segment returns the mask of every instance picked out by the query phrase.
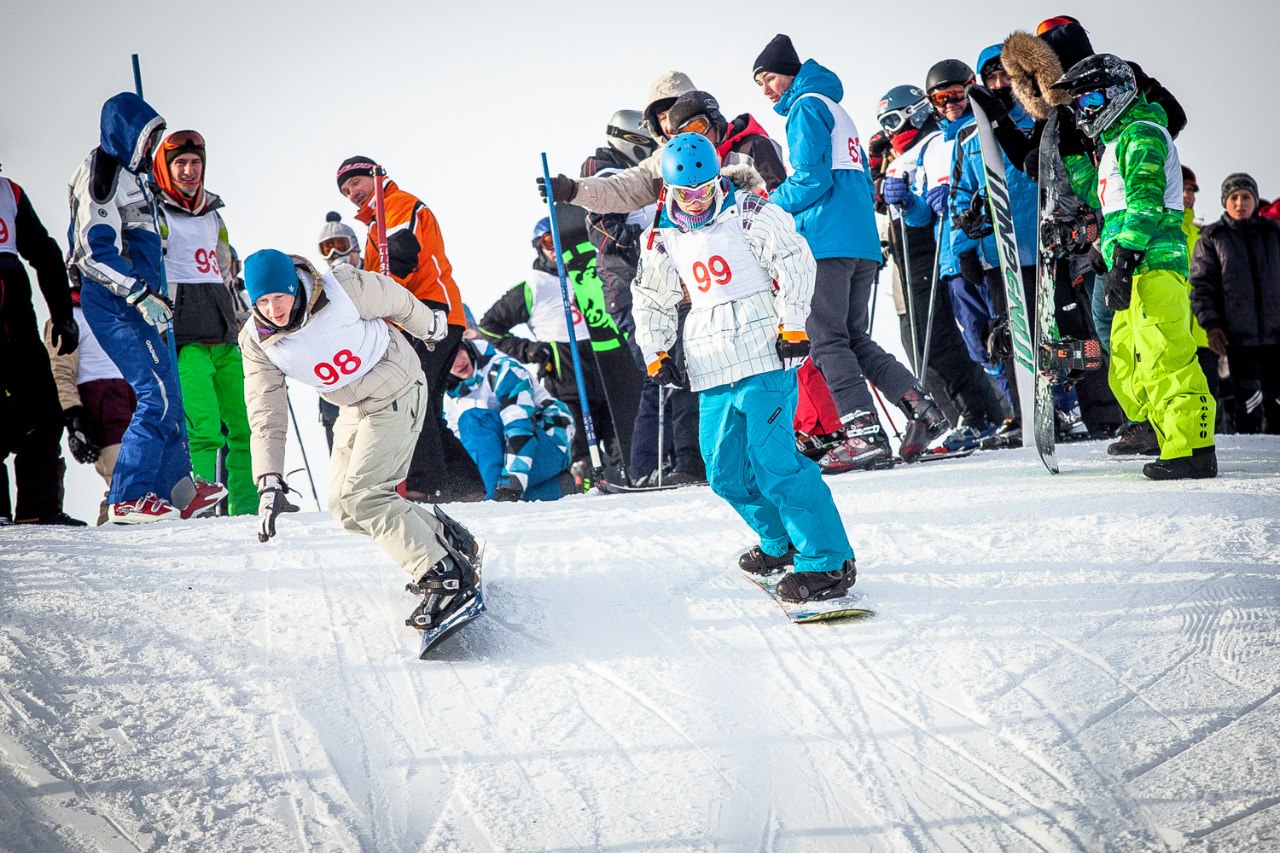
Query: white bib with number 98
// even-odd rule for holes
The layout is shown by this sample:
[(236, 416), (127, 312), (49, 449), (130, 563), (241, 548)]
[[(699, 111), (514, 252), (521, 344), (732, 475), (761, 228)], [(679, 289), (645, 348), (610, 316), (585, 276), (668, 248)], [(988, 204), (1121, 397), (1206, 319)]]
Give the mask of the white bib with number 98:
[[(389, 328), (383, 319), (362, 319), (352, 301), (330, 272), (324, 272), (322, 282), (329, 304), (298, 330), (263, 349), (268, 358), (288, 377), (315, 387), (321, 392), (337, 390), (367, 374), (382, 357), (389, 344)], [(300, 291), (299, 298), (307, 298), (306, 293)]]
[(694, 309), (701, 309), (738, 300), (756, 293), (773, 290), (772, 278), (761, 265), (745, 239), (739, 209), (735, 207), (732, 214), (696, 230), (685, 233), (672, 228), (661, 229), (664, 245), (688, 292)]

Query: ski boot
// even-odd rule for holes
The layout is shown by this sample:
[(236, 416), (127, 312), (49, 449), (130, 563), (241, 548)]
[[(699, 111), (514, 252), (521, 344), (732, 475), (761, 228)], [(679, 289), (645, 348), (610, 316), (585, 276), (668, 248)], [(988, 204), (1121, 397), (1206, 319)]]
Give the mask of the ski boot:
[(747, 552), (740, 556), (738, 562), (740, 569), (752, 574), (762, 576), (768, 576), (784, 570), (792, 564), (796, 551), (795, 547), (789, 544), (787, 552), (780, 556), (774, 556), (764, 552), (759, 545), (754, 546)]
[(1149, 422), (1134, 422), (1125, 426), (1121, 432), (1118, 440), (1107, 446), (1107, 454), (1115, 456), (1138, 455), (1158, 455), (1160, 451), (1158, 440), (1153, 428)]
[(776, 592), (783, 601), (794, 603), (820, 601), (845, 596), (856, 581), (856, 561), (851, 558), (845, 562), (840, 570), (827, 572), (791, 572), (777, 584)]
[(406, 621), (406, 625), (419, 630), (430, 630), (475, 596), (476, 590), (474, 569), (465, 556), (451, 549), (450, 553), (424, 573), (417, 582), (406, 585), (406, 591), (424, 597)]
[(1023, 447), (1021, 424), (1017, 417), (1006, 418), (994, 434), (987, 438), (983, 439), (979, 446), (983, 450)]
[(961, 423), (942, 438), (940, 445), (946, 452), (956, 452), (966, 450), (975, 450), (979, 448), (984, 440), (995, 435), (998, 426), (985, 420), (976, 425)]
[(1143, 474), (1148, 478), (1154, 480), (1207, 479), (1216, 477), (1218, 472), (1215, 447), (1211, 446), (1203, 448), (1196, 448), (1190, 456), (1181, 457), (1148, 463), (1143, 468)]
[(899, 453), (904, 462), (910, 463), (918, 459), (931, 442), (950, 428), (950, 422), (929, 394), (917, 386), (907, 389), (898, 404), (906, 414), (908, 419), (903, 431)]
[(1078, 403), (1069, 410), (1055, 409), (1056, 441), (1065, 442), (1086, 440), (1090, 437), (1088, 428), (1083, 421), (1080, 407)]
[(858, 411), (841, 419), (844, 424), (844, 438), (819, 459), (818, 463), (823, 474), (837, 474), (855, 470), (870, 470), (892, 466), (891, 451), (888, 439), (874, 412)]

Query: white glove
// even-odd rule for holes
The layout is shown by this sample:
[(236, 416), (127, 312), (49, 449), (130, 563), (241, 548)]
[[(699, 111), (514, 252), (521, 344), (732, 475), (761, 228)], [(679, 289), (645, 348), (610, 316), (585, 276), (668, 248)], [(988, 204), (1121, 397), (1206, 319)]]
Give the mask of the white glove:
[(126, 297), (126, 301), (137, 309), (147, 323), (155, 327), (161, 332), (167, 328), (172, 317), (173, 305), (167, 298), (151, 291), (145, 284)]
[(430, 309), (432, 316), (432, 328), (423, 339), (425, 342), (433, 344), (441, 341), (448, 335), (448, 319), (447, 315), (443, 310), (435, 309)]

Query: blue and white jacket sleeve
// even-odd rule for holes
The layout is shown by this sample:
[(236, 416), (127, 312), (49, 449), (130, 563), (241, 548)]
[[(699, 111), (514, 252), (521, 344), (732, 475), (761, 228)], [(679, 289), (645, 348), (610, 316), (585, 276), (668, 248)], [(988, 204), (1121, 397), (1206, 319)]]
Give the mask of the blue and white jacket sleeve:
[(523, 489), (528, 487), (528, 475), (534, 464), (533, 453), (536, 445), (533, 439), (535, 426), (534, 418), (537, 408), (530, 378), (523, 368), (511, 360), (503, 359), (496, 370), (491, 370), (486, 377), (496, 400), (502, 422), (504, 438), (504, 451), (503, 472), (519, 480)]
[(126, 296), (138, 287), (139, 280), (146, 281), (158, 290), (162, 280), (159, 269), (148, 263), (139, 268), (135, 261), (162, 258), (161, 241), (151, 217), (145, 194), (131, 175), (122, 171), (117, 177), (113, 197), (100, 201), (92, 199), (90, 156), (72, 176), (69, 192), (72, 221), (72, 263), (83, 277), (107, 287), (118, 296)]
[(805, 97), (797, 100), (789, 111), (786, 127), (788, 151), (792, 174), (771, 193), (770, 199), (785, 211), (793, 215), (814, 205), (831, 189), (834, 181), (831, 160), (831, 136), (834, 126), (834, 119), (826, 105), (817, 97)]

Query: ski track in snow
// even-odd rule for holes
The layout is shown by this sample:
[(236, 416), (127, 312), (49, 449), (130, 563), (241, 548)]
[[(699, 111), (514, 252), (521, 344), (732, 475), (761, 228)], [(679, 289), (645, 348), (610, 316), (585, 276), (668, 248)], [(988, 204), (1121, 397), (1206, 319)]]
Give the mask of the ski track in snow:
[(829, 479), (859, 558), (859, 584), (878, 614), (869, 620), (795, 627), (733, 566), (750, 541), (744, 525), (705, 487), (644, 495), (576, 497), (550, 505), (459, 505), (449, 509), (487, 539), (485, 578), (489, 612), (422, 663), (404, 619), (413, 606), (402, 574), (367, 540), (345, 533), (319, 512), (286, 517), (275, 542), (258, 545), (252, 519), (222, 519), (138, 529), (9, 529), (0, 531), (0, 851), (868, 850), (873, 851), (1218, 851), (1280, 849), (1280, 666), (1280, 443), (1270, 437), (1221, 437), (1218, 480), (1174, 484), (1145, 482), (1134, 463), (1107, 459), (1103, 443), (1060, 447), (1063, 475), (1049, 477), (1031, 449)]

